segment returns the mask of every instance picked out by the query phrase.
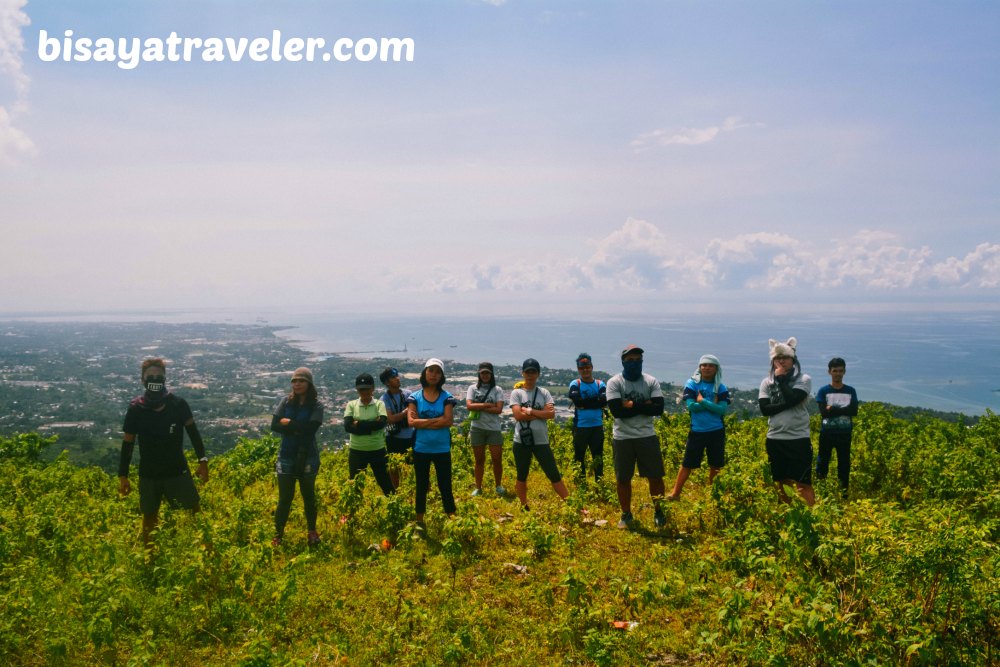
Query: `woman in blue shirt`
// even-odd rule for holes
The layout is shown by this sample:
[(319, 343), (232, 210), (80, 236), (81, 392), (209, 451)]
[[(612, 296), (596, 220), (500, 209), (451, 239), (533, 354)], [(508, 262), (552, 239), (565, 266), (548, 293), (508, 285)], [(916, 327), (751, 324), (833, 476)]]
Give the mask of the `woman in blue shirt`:
[(439, 490), (445, 512), (450, 516), (454, 515), (456, 507), (452, 489), (451, 433), (450, 428), (453, 423), (453, 412), (456, 400), (450, 393), (444, 390), (445, 376), (442, 361), (432, 357), (426, 363), (420, 377), (421, 390), (407, 397), (408, 424), (416, 430), (413, 458), (416, 483), (415, 513), (417, 522), (423, 522), (426, 509), (426, 498), (430, 484), (430, 466), (434, 465)]

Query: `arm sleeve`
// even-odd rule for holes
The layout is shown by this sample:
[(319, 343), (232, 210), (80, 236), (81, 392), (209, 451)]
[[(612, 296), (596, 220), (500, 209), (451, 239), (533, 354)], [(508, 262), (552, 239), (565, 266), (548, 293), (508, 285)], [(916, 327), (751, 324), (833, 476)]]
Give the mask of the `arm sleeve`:
[(285, 425), (280, 424), (284, 411), (287, 399), (283, 397), (276, 407), (272, 416), (271, 426), (271, 430), (283, 435), (291, 433)]
[(119, 468), (118, 473), (119, 477), (127, 477), (129, 473), (129, 469), (134, 449), (134, 442), (127, 442), (123, 440), (120, 456)]
[(729, 405), (727, 401), (716, 403), (709, 401), (704, 401), (700, 404), (698, 404), (702, 410), (710, 412), (715, 415), (720, 416), (724, 415), (728, 409)]
[(857, 416), (859, 408), (859, 404), (856, 393), (852, 391), (851, 396), (851, 401), (850, 406), (844, 409), (844, 414), (847, 416), (853, 417)]
[(192, 421), (184, 426), (198, 458), (204, 458), (206, 454), (204, 443), (196, 424)]
[(569, 384), (568, 398), (577, 408), (586, 408), (585, 401), (581, 395), (580, 384), (575, 380)]
[(352, 416), (345, 416), (343, 422), (344, 427), (346, 432), (353, 434), (359, 434), (356, 428), (356, 422)]
[(286, 434), (288, 431), (286, 427), (280, 423), (281, 417), (277, 414), (273, 414), (270, 429), (275, 432), (282, 434)]
[(701, 412), (705, 409), (695, 398), (686, 398), (685, 403), (687, 408), (690, 413)]
[(316, 433), (321, 425), (321, 423), (313, 420), (306, 421), (292, 420), (286, 427), (288, 433), (292, 433), (298, 435), (312, 436)]
[(640, 408), (626, 408), (623, 406), (621, 398), (615, 398), (608, 401), (607, 405), (612, 415), (617, 419), (634, 417), (643, 414)]
[(662, 415), (664, 411), (664, 398), (661, 396), (656, 396), (651, 398), (651, 403), (640, 406), (640, 413), (647, 416), (658, 417)]
[(762, 414), (766, 416), (772, 416), (794, 407), (808, 397), (808, 393), (800, 389), (789, 389), (786, 393), (783, 389), (782, 393), (785, 397), (785, 403), (773, 406), (767, 398), (759, 398), (759, 406)]

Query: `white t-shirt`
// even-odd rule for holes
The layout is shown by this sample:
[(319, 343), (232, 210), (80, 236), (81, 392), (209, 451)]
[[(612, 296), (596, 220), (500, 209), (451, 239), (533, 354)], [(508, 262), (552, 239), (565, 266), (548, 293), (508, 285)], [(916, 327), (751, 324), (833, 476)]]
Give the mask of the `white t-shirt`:
[[(805, 391), (807, 395), (800, 403), (768, 418), (768, 438), (783, 440), (810, 438), (809, 416), (807, 404), (811, 399), (811, 377), (802, 373), (793, 383), (792, 389), (799, 389)], [(768, 400), (773, 405), (781, 404), (784, 400), (774, 380), (768, 375), (761, 383), (759, 391), (759, 398)]]
[[(606, 397), (609, 402), (615, 399), (630, 400), (639, 404), (651, 399), (663, 396), (659, 382), (651, 375), (643, 373), (641, 378), (636, 381), (627, 380), (619, 373), (611, 378), (607, 383)], [(633, 417), (623, 418), (615, 418), (613, 425), (613, 438), (620, 440), (642, 438), (656, 435), (654, 425), (654, 417), (646, 415), (638, 415)]]

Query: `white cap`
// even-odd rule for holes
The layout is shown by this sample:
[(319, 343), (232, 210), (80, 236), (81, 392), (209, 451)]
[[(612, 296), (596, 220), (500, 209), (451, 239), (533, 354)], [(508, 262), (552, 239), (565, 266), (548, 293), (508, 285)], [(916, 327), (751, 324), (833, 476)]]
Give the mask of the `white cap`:
[(434, 358), (429, 358), (425, 364), (424, 369), (426, 369), (432, 366), (436, 366), (444, 373), (444, 367), (443, 363), (440, 359)]

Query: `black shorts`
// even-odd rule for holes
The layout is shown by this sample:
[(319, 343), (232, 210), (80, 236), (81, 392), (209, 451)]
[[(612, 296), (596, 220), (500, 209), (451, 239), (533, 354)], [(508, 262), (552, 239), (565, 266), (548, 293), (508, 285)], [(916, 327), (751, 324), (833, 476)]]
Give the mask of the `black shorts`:
[(182, 507), (186, 509), (194, 509), (198, 507), (200, 498), (189, 470), (185, 470), (174, 478), (159, 479), (139, 477), (139, 490), (140, 510), (145, 515), (154, 515), (158, 513), (163, 498), (167, 499), (171, 507)]
[(691, 469), (699, 468), (706, 452), (708, 463), (711, 468), (721, 469), (725, 464), (725, 428), (712, 431), (704, 432), (689, 431), (682, 466)]
[(412, 449), (415, 435), (405, 438), (388, 437), (386, 440), (387, 450), (389, 454), (407, 454)]
[(542, 470), (553, 485), (562, 479), (551, 448), (548, 444), (541, 444), (530, 447), (514, 442), (512, 448), (516, 469), (516, 478), (518, 482), (526, 482), (530, 469), (533, 455), (538, 462)]
[(616, 480), (622, 483), (630, 483), (637, 467), (640, 476), (653, 479), (662, 479), (665, 475), (665, 471), (659, 438), (655, 435), (640, 438), (626, 439), (613, 439), (612, 443)]
[(811, 485), (811, 480), (813, 456), (811, 440), (807, 438), (784, 440), (767, 438), (765, 445), (770, 464), (773, 481), (791, 480), (800, 484)]

